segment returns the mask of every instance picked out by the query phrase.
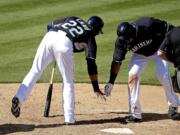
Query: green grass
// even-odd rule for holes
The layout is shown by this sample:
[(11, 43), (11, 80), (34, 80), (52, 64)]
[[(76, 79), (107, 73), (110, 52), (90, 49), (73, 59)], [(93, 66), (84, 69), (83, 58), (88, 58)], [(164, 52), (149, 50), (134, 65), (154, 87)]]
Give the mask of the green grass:
[[(116, 26), (122, 21), (132, 21), (143, 16), (152, 16), (169, 21), (175, 25), (180, 25), (180, 1), (178, 0), (115, 0), (99, 0), (94, 2), (90, 0), (16, 0), (1, 0), (0, 3), (0, 82), (4, 83), (9, 82), (21, 82), (31, 67), (36, 50), (40, 42), (46, 31), (46, 24), (55, 19), (68, 16), (78, 16), (86, 20), (92, 15), (99, 15), (105, 20), (104, 34), (97, 37), (98, 50), (97, 55), (97, 61), (99, 73), (99, 81), (102, 83), (107, 82), (109, 78), (109, 73), (116, 36)], [(89, 82), (86, 66), (85, 56), (82, 52), (81, 54), (75, 54), (75, 82)], [(142, 77), (142, 84), (159, 84), (156, 78), (155, 71), (155, 67), (153, 63), (149, 61), (148, 65), (144, 71)], [(116, 80), (117, 83), (127, 83), (128, 68), (128, 64), (131, 53), (128, 53)], [(38, 82), (49, 82), (52, 65), (49, 65)], [(61, 77), (58, 70), (55, 71), (55, 81), (61, 81)]]

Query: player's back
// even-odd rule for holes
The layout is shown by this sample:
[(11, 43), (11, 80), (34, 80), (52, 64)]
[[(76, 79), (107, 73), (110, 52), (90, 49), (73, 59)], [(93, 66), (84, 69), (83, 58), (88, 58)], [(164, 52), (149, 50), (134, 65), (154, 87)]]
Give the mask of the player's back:
[(74, 42), (87, 42), (87, 40), (90, 35), (90, 30), (91, 30), (88, 25), (85, 21), (77, 17), (68, 17), (66, 18), (57, 20), (53, 22), (55, 29), (64, 31), (66, 32), (68, 37)]

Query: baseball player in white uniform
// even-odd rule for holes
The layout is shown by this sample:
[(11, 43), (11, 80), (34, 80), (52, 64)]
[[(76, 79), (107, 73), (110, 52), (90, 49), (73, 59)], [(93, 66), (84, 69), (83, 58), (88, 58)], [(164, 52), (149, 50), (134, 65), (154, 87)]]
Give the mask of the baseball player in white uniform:
[(116, 41), (113, 59), (111, 66), (109, 82), (106, 84), (104, 92), (106, 96), (110, 96), (113, 86), (114, 82), (119, 71), (122, 62), (125, 58), (126, 53), (130, 50), (133, 54), (129, 66), (128, 90), (129, 100), (129, 115), (126, 120), (126, 122), (138, 122), (142, 121), (142, 114), (140, 102), (139, 98), (140, 94), (140, 83), (142, 71), (144, 70), (145, 66), (150, 59), (156, 64), (156, 73), (159, 80), (163, 86), (165, 91), (166, 96), (169, 108), (168, 115), (171, 119), (176, 119), (177, 113), (177, 109), (180, 104), (178, 97), (173, 90), (171, 79), (169, 71), (169, 66), (167, 62), (163, 60), (157, 55), (157, 51), (166, 34), (173, 26), (164, 21), (151, 17), (143, 17), (132, 23), (126, 22), (122, 22), (117, 28), (117, 34), (118, 36)]
[(63, 103), (65, 122), (67, 124), (75, 124), (74, 109), (74, 59), (73, 52), (80, 52), (85, 51), (86, 58), (87, 62), (87, 68), (92, 85), (95, 93), (102, 98), (106, 99), (103, 94), (99, 88), (98, 79), (97, 74), (98, 76), (96, 61), (95, 63), (96, 57), (96, 51), (97, 47), (96, 45), (95, 36), (102, 32), (102, 29), (104, 25), (103, 21), (100, 17), (96, 16), (91, 16), (87, 22), (77, 17), (69, 17), (61, 19), (56, 20), (48, 24), (48, 31), (42, 40), (36, 53), (32, 67), (29, 72), (24, 79), (12, 101), (12, 106), (11, 110), (12, 114), (16, 117), (20, 117), (20, 105), (26, 100), (30, 93), (34, 85), (41, 75), (43, 71), (51, 62), (55, 60), (57, 64), (63, 79)]

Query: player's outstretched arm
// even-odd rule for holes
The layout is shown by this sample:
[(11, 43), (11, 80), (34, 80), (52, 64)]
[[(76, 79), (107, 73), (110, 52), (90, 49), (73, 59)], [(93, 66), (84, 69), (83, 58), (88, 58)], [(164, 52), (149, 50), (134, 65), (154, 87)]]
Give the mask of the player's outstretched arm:
[(118, 63), (114, 61), (113, 60), (111, 66), (110, 75), (109, 82), (105, 85), (104, 89), (104, 93), (107, 97), (110, 96), (111, 96), (111, 94), (115, 80), (120, 69), (121, 63)]

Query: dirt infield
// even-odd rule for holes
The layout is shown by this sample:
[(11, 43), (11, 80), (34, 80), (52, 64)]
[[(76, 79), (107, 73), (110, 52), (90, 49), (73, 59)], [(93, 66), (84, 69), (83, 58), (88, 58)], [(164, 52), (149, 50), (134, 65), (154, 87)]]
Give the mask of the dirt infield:
[[(180, 121), (173, 121), (167, 118), (167, 112), (168, 109), (164, 92), (163, 88), (160, 86), (141, 86), (141, 102), (143, 113), (143, 122), (134, 124), (126, 124), (120, 123), (126, 115), (127, 117), (128, 107), (127, 85), (115, 85), (113, 91), (112, 95), (109, 99), (108, 97), (106, 102), (100, 100), (93, 94), (91, 85), (87, 84), (75, 84), (75, 109), (76, 115), (77, 125), (69, 126), (64, 125), (64, 119), (62, 111), (62, 96), (61, 84), (54, 84), (54, 88), (50, 113), (50, 118), (43, 118), (43, 113), (48, 84), (36, 84), (31, 94), (26, 102), (22, 106), (22, 112), (20, 118), (16, 119), (10, 114), (11, 100), (14, 95), (15, 94), (19, 84), (0, 84), (0, 134), (27, 135), (92, 135), (114, 135), (111, 133), (107, 133), (99, 131), (106, 128), (128, 128), (132, 130), (135, 135), (180, 135)], [(101, 85), (102, 88), (105, 85)]]

